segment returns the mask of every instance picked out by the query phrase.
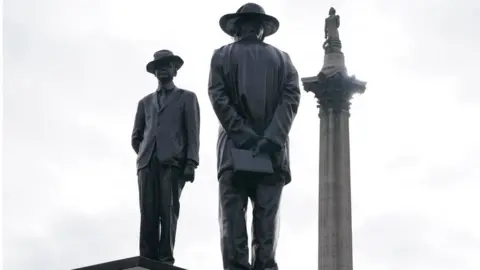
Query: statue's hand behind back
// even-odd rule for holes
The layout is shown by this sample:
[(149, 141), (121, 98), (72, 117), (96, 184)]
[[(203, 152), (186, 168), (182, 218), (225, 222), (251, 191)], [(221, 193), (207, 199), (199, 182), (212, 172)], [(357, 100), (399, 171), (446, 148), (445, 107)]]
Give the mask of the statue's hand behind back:
[(241, 145), (236, 146), (239, 147), (240, 149), (244, 149), (247, 150), (252, 149), (257, 146), (258, 141), (262, 138), (259, 136), (252, 136)]
[(256, 156), (261, 153), (264, 153), (271, 154), (279, 150), (280, 150), (278, 146), (269, 140), (265, 138), (261, 138), (263, 139), (260, 139), (254, 149), (254, 156)]

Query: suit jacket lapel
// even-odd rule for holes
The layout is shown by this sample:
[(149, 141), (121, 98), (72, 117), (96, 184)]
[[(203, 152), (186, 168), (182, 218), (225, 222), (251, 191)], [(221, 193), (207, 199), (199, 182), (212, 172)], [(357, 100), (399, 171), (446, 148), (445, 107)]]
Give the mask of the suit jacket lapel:
[[(176, 89), (165, 98), (163, 106), (160, 108), (159, 113), (163, 112), (172, 102), (177, 100), (180, 97), (181, 93), (182, 92), (177, 89)], [(158, 98), (156, 99), (158, 100)], [(158, 101), (157, 102), (158, 105)]]

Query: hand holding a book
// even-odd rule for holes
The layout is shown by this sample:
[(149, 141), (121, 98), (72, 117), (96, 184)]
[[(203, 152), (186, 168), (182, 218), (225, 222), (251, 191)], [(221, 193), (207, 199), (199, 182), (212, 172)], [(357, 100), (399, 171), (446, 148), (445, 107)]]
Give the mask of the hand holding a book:
[(277, 145), (269, 140), (265, 138), (261, 138), (257, 143), (253, 150), (253, 156), (256, 156), (262, 153), (270, 154), (275, 152), (279, 150)]

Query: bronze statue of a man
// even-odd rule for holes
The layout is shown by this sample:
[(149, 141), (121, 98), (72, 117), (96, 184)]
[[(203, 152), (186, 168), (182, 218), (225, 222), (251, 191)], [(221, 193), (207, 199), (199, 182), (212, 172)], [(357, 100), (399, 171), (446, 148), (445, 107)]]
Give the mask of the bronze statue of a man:
[(341, 43), (340, 41), (338, 28), (340, 27), (340, 16), (336, 15), (336, 11), (332, 6), (329, 11), (329, 16), (325, 19), (324, 34), (326, 40), (325, 41), (323, 45), (323, 49), (328, 49), (333, 46), (335, 46), (339, 48), (341, 48)]
[[(211, 60), (209, 83), (209, 95), (212, 106), (220, 123), (217, 154), (219, 189), (219, 217), (223, 266), (225, 270), (255, 269), (253, 270), (278, 269), (275, 255), (278, 228), (277, 224), (282, 191), (284, 186), (291, 181), (288, 136), (299, 105), (300, 97), (299, 80), (297, 72), (288, 54), (264, 42), (264, 38), (275, 33), (279, 27), (279, 21), (272, 16), (266, 15), (262, 7), (252, 2), (242, 6), (236, 13), (224, 15), (220, 20), (221, 29), (234, 38), (234, 42), (215, 50)], [(252, 263), (249, 262), (249, 251), (245, 217), (249, 198), (253, 206), (252, 241)]]
[(138, 104), (132, 136), (132, 145), (137, 155), (137, 168), (141, 215), (140, 234), (140, 256), (170, 264), (174, 263), (173, 251), (180, 205), (179, 200), (181, 193), (186, 181), (194, 182), (194, 172), (199, 163), (199, 143), (200, 116), (198, 102), (195, 93), (179, 88), (173, 83), (173, 79), (184, 63), (182, 59), (168, 50), (160, 50), (154, 54), (154, 60), (147, 64), (146, 69), (158, 79), (158, 86), (157, 90), (141, 99)]
[(329, 11), (329, 15), (325, 20), (325, 30), (324, 28), (325, 39), (339, 40), (339, 34), (338, 29), (340, 25), (340, 16), (336, 15), (336, 11), (332, 6)]

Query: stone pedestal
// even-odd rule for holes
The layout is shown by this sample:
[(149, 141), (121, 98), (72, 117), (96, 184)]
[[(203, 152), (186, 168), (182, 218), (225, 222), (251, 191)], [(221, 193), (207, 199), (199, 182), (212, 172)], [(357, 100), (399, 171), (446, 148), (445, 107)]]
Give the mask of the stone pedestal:
[(324, 57), (324, 64), (321, 71), (323, 77), (329, 78), (336, 75), (337, 73), (341, 73), (343, 75), (347, 74), (347, 72), (345, 64), (344, 54), (343, 53), (339, 51), (340, 52), (334, 52), (325, 54)]
[[(320, 121), (320, 150), (319, 173), (319, 195), (318, 206), (319, 210), (318, 233), (318, 270), (353, 270), (352, 253), (352, 231), (351, 208), (350, 167), (349, 128), (349, 112), (351, 96), (355, 93), (363, 93), (367, 84), (352, 77), (346, 76), (344, 72), (339, 72), (327, 78), (322, 73), (314, 77), (302, 78), (304, 89), (308, 92), (313, 92), (318, 102)], [(342, 69), (342, 65), (336, 67)]]
[(133, 257), (129, 258), (100, 264), (79, 268), (73, 269), (74, 270), (187, 270), (185, 269), (165, 264), (142, 257)]

